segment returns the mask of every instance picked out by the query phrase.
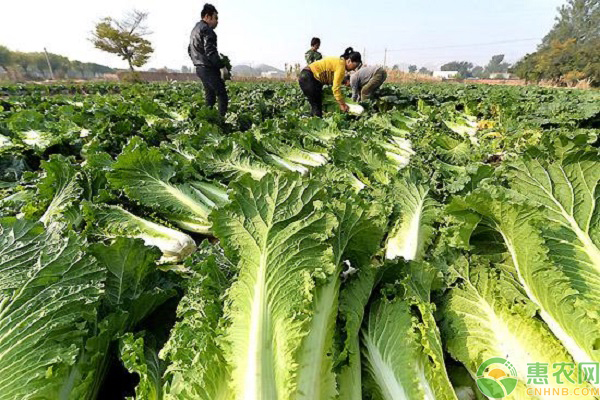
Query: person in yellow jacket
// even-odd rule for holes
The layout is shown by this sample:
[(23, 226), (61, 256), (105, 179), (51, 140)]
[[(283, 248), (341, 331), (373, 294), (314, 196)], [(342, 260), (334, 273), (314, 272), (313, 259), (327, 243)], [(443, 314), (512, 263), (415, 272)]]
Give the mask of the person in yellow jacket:
[(331, 85), (334, 96), (340, 107), (343, 112), (347, 112), (348, 108), (341, 90), (342, 84), (347, 71), (352, 71), (358, 68), (362, 63), (361, 54), (355, 51), (350, 46), (339, 58), (335, 57), (328, 57), (318, 61), (314, 62), (300, 72), (299, 85), (311, 105), (311, 115), (314, 116), (322, 117), (323, 89), (323, 85)]

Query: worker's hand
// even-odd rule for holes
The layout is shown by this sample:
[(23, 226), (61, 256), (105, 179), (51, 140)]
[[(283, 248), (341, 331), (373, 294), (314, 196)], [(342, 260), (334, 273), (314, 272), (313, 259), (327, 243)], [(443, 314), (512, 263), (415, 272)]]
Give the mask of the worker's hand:
[(349, 111), (349, 107), (348, 105), (344, 103), (340, 103), (340, 109), (342, 112), (347, 113)]

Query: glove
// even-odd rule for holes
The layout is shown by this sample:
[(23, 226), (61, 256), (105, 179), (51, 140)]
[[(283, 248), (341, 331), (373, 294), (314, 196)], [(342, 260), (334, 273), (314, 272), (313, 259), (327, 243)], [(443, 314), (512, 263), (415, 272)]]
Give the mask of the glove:
[(231, 80), (231, 74), (227, 67), (223, 67), (220, 69), (221, 77), (224, 81)]

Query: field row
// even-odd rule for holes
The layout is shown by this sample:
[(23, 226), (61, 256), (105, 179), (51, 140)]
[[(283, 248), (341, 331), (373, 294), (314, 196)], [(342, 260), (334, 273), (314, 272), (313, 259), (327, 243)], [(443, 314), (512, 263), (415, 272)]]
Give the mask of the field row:
[[(600, 385), (598, 378), (582, 372), (574, 363), (600, 363), (600, 161), (597, 142), (600, 131), (600, 97), (598, 93), (527, 87), (444, 85), (387, 85), (360, 117), (330, 112), (323, 119), (307, 118), (308, 106), (296, 84), (230, 84), (231, 108), (225, 121), (204, 106), (201, 88), (194, 84), (155, 85), (13, 86), (0, 89), (0, 276), (0, 400), (38, 398), (99, 399), (135, 396), (140, 399), (428, 399), (499, 398), (530, 399), (529, 389), (586, 390)], [(547, 365), (546, 379), (533, 379), (531, 365)], [(565, 363), (570, 379), (557, 380), (552, 367)]]

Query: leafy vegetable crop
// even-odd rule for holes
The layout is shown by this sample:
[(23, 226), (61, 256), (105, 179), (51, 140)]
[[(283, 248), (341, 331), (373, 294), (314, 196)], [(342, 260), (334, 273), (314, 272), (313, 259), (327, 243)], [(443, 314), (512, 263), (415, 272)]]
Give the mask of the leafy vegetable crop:
[[(204, 106), (201, 90), (196, 84), (7, 86), (0, 91), (0, 399), (288, 400), (484, 399), (476, 381), (481, 363), (498, 356), (511, 362), (511, 399), (549, 398), (527, 393), (531, 389), (574, 390), (599, 388), (600, 382), (575, 367), (567, 380), (556, 381), (554, 366), (600, 362), (600, 97), (597, 92), (524, 87), (445, 85), (383, 86), (381, 98), (362, 104), (362, 113), (341, 115), (334, 107), (323, 119), (307, 118), (308, 108), (298, 87), (282, 84), (229, 84), (232, 105), (226, 120)], [(530, 379), (530, 364), (548, 365), (548, 383)], [(484, 371), (488, 380), (506, 378), (504, 370)]]

